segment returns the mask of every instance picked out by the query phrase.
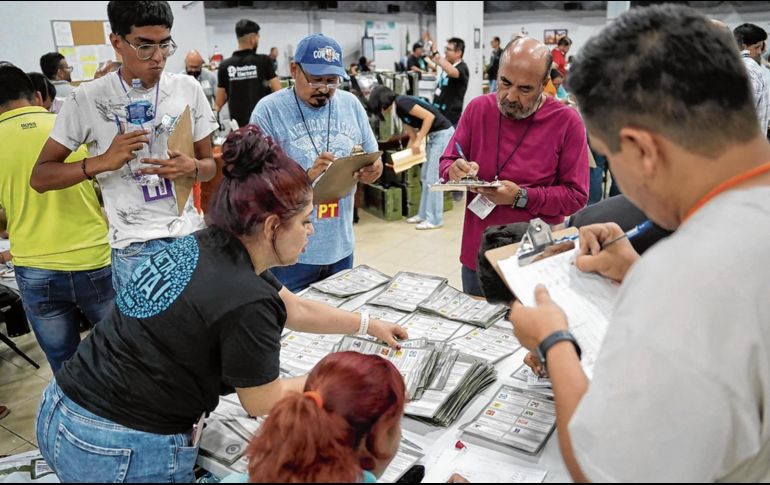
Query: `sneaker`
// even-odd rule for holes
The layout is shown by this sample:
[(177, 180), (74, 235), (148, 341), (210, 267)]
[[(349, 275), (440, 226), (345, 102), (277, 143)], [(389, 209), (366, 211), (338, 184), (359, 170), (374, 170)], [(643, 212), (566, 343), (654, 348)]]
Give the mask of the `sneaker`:
[(424, 221), (420, 223), (416, 226), (417, 231), (418, 230), (428, 230), (442, 228), (443, 224), (436, 225), (432, 224), (427, 221)]
[(418, 224), (424, 221), (424, 220), (417, 215), (411, 217), (406, 219), (406, 222), (410, 224)]
[(2, 419), (6, 417), (10, 412), (10, 408), (9, 410), (6, 406), (0, 405), (0, 419)]

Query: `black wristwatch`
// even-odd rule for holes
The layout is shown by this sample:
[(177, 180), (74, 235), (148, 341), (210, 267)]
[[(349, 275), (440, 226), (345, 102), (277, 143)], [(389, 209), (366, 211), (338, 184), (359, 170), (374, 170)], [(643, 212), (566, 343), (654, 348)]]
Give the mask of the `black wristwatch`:
[(548, 351), (552, 346), (561, 341), (570, 341), (575, 347), (579, 360), (581, 356), (581, 349), (575, 337), (567, 330), (561, 330), (553, 333), (541, 342), (536, 349), (537, 356), (544, 368), (547, 369), (546, 362), (546, 356)]
[(514, 208), (519, 208), (521, 209), (526, 208), (528, 201), (528, 194), (526, 188), (520, 187), (515, 197), (513, 205)]

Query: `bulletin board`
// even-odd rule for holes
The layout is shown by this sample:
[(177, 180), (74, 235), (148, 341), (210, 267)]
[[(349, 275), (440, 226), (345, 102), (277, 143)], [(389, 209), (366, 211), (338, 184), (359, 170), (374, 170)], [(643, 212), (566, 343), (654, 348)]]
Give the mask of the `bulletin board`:
[(115, 53), (110, 43), (109, 36), (111, 29), (108, 21), (89, 21), (55, 20), (51, 22), (54, 44), (57, 51), (62, 54), (73, 69), (71, 76), (73, 82), (92, 80), (101, 63), (115, 59)]

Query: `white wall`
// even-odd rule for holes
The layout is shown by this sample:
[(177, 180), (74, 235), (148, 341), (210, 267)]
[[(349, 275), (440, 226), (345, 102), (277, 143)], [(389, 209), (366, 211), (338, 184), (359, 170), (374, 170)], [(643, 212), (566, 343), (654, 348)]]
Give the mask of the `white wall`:
[[(465, 50), (463, 58), (469, 69), (470, 75), (468, 86), (464, 99), (465, 107), (472, 100), (483, 93), (482, 85), (484, 68), (483, 54), (486, 50), (485, 45), (483, 2), (479, 1), (457, 2), (437, 1), (437, 32), (434, 40), (437, 44), (436, 48), (443, 54), (443, 49), (447, 45), (446, 40), (451, 37), (459, 37), (465, 41)], [(474, 37), (475, 28), (480, 30), (481, 44), (479, 48), (475, 48)]]
[[(0, 60), (12, 62), (26, 71), (40, 71), (39, 58), (44, 54), (55, 50), (51, 24), (51, 20), (107, 20), (107, 1), (70, 1), (66, 2), (48, 1), (28, 1), (24, 2), (0, 2)], [(173, 37), (179, 47), (177, 53), (168, 60), (167, 69), (171, 71), (183, 70), (185, 53), (189, 50), (195, 48), (204, 52), (208, 50), (203, 2), (195, 2), (186, 9), (181, 6), (192, 2), (172, 1), (171, 4), (174, 15)]]
[[(347, 66), (357, 61), (360, 56), (361, 41), (366, 20), (386, 20), (395, 21), (398, 26), (401, 54), (406, 52), (405, 37), (408, 29), (410, 36), (410, 44), (416, 42), (420, 37), (419, 15), (406, 13), (394, 14), (373, 14), (331, 11), (283, 11), (256, 9), (208, 9), (206, 13), (207, 32), (210, 48), (206, 53), (210, 56), (216, 45), (226, 58), (238, 47), (234, 31), (236, 22), (242, 18), (251, 19), (260, 25), (260, 44), (257, 52), (268, 54), (271, 47), (279, 47), (279, 75), (288, 75), (288, 64), (289, 56), (293, 56), (298, 41), (303, 37), (313, 33), (323, 33), (332, 37), (340, 43), (343, 51), (343, 63)], [(393, 69), (393, 61), (389, 59), (375, 59), (378, 68)], [(428, 23), (428, 27), (435, 33), (435, 16), (423, 16), (423, 22)], [(326, 27), (333, 25), (333, 32), (321, 32), (322, 25)]]

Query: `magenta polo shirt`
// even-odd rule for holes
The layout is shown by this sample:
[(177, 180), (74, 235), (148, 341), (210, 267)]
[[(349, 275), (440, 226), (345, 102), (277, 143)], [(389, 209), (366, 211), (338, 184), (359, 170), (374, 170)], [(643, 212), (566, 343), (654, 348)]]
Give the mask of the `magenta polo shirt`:
[[(515, 209), (509, 206), (497, 206), (484, 221), (470, 211), (466, 211), (460, 260), (463, 265), (475, 271), (483, 231), (489, 226), (528, 221), (538, 216), (550, 224), (562, 223), (566, 216), (573, 214), (585, 205), (588, 199), (589, 173), (588, 151), (585, 127), (577, 111), (549, 97), (532, 119), (514, 120), (502, 117), (499, 156), (496, 149), (499, 114), (495, 93), (476, 97), (464, 111), (454, 135), (441, 158), (439, 176), (447, 181), (449, 168), (459, 156), (454, 143), (459, 143), (464, 153), (480, 167), (478, 177), (483, 180), (493, 181), (499, 164), (502, 168), (498, 179), (511, 181), (528, 190), (528, 206), (524, 209)], [(520, 140), (521, 144), (513, 157), (504, 164)], [(469, 201), (475, 197), (469, 192)]]

